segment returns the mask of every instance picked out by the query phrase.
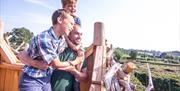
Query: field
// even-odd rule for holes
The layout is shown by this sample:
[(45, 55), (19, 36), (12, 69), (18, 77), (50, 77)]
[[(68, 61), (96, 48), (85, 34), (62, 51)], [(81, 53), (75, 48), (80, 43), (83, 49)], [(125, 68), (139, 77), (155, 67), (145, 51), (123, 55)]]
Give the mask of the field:
[[(164, 64), (160, 65), (159, 63), (157, 64), (154, 63), (152, 64), (149, 63), (150, 68), (153, 82), (154, 88), (155, 91), (180, 91), (180, 66), (166, 65)], [(137, 68), (132, 75), (131, 81), (135, 84), (136, 84), (136, 90), (139, 91), (144, 91), (148, 84), (148, 72), (147, 68), (146, 63), (136, 62), (135, 63), (137, 66)]]

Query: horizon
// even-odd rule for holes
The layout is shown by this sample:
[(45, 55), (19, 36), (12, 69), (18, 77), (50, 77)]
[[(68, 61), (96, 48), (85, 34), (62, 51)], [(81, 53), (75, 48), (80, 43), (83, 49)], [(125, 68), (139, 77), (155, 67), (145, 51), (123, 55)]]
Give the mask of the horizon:
[[(112, 1), (97, 0), (99, 1), (91, 0), (82, 1), (84, 0), (78, 0), (77, 9), (77, 14), (80, 18), (82, 22), (83, 38), (83, 46), (86, 47), (90, 46), (92, 44), (93, 40), (94, 23), (99, 21), (104, 23), (105, 33), (106, 38), (109, 44), (114, 44), (112, 46), (127, 49), (150, 50), (152, 50), (164, 52), (169, 51), (180, 51), (180, 0), (153, 0), (149, 1), (139, 0), (133, 1), (135, 0), (110, 0)], [(61, 7), (61, 3), (60, 0), (53, 0), (53, 2), (48, 0), (0, 0), (0, 18), (4, 23), (4, 32), (8, 32), (15, 28), (19, 28), (24, 27), (28, 29), (36, 35), (44, 30), (48, 29), (51, 25), (51, 15), (53, 11)]]

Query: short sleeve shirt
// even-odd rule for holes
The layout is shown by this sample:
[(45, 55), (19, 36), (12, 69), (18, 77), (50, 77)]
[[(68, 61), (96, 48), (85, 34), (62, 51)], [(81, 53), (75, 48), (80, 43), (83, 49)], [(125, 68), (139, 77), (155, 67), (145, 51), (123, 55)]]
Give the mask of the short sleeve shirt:
[[(28, 49), (27, 51), (29, 56), (34, 59), (38, 61), (43, 60), (43, 62), (49, 64), (53, 59), (57, 58), (59, 53), (62, 52), (63, 48), (64, 50), (66, 46), (67, 48), (67, 44), (64, 37), (63, 36), (59, 38), (57, 37), (56, 36), (54, 32), (52, 27), (48, 30), (44, 31), (36, 36), (32, 39)], [(53, 67), (49, 67), (47, 70), (43, 70), (35, 68), (31, 66), (25, 65), (24, 68), (24, 72), (28, 74), (30, 76), (39, 78), (37, 77), (45, 77), (49, 75), (51, 75), (53, 69), (51, 68)]]

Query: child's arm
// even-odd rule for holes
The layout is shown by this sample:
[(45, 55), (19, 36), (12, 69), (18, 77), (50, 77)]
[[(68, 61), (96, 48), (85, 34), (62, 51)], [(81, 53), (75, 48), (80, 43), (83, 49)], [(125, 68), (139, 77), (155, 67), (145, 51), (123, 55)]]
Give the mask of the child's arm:
[(75, 57), (77, 58), (73, 61), (67, 60), (69, 61), (63, 62), (62, 62), (57, 58), (56, 58), (53, 60), (52, 61), (50, 64), (56, 68), (64, 68), (70, 66), (74, 65), (72, 66), (74, 66), (81, 63), (84, 58), (82, 57)]
[(43, 63), (43, 61), (38, 61), (40, 60), (36, 61), (34, 60), (30, 57), (29, 56), (26, 51), (21, 51), (23, 52), (19, 52), (17, 55), (17, 56), (20, 60), (21, 62), (27, 65), (28, 65), (32, 66), (36, 68), (43, 69), (43, 70), (48, 68), (50, 66), (46, 63)]
[(80, 50), (81, 44), (80, 45), (76, 45), (69, 40), (68, 36), (65, 36), (65, 38), (67, 42), (69, 47), (74, 50), (77, 51), (79, 48)]

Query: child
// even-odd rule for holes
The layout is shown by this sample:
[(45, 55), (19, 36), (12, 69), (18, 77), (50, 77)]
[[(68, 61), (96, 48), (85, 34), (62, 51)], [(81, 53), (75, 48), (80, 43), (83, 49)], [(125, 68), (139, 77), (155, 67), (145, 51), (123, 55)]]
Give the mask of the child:
[[(44, 31), (33, 38), (30, 44), (27, 52), (28, 54), (33, 60), (29, 59), (26, 60), (28, 60), (39, 62), (41, 62), (58, 68), (59, 67), (66, 67), (76, 63), (77, 62), (71, 63), (67, 62), (61, 63), (60, 62), (58, 58), (58, 54), (66, 47), (66, 43), (64, 37), (65, 36), (69, 35), (69, 32), (73, 29), (74, 21), (73, 17), (67, 13), (66, 13), (64, 9), (59, 9), (55, 11), (52, 16), (52, 22), (53, 26), (49, 29), (45, 31)], [(52, 68), (50, 67), (46, 68), (48, 69), (42, 69), (44, 70), (29, 65), (25, 65), (22, 76), (21, 75), (19, 87), (20, 91), (51, 91), (50, 81), (50, 77), (52, 72)], [(78, 58), (77, 61), (79, 60)]]

